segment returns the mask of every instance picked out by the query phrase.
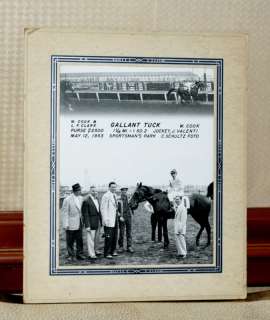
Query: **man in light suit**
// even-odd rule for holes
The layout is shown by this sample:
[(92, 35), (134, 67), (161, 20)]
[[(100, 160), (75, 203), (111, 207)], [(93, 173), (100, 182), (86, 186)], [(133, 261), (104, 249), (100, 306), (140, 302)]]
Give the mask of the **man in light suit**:
[(118, 231), (118, 222), (117, 224), (118, 216), (118, 207), (116, 195), (116, 182), (109, 182), (109, 189), (103, 196), (101, 202), (101, 207), (102, 223), (104, 227), (105, 238), (104, 253), (104, 257), (110, 259), (114, 258), (112, 257), (117, 255), (116, 250)]
[(174, 229), (175, 237), (177, 252), (177, 257), (180, 258), (185, 258), (187, 254), (185, 235), (186, 235), (187, 210), (183, 203), (182, 199), (183, 197), (183, 193), (180, 193), (175, 197), (174, 202), (175, 215), (174, 222)]
[(67, 256), (68, 261), (75, 261), (74, 244), (76, 241), (76, 258), (79, 260), (83, 260), (84, 258), (82, 254), (83, 250), (82, 228), (81, 211), (82, 201), (83, 199), (81, 195), (81, 186), (77, 183), (72, 186), (73, 193), (66, 198), (64, 200), (62, 208), (63, 227), (66, 232), (66, 241), (67, 245), (68, 257)]
[(97, 241), (96, 242), (96, 238), (97, 230), (99, 229), (102, 222), (101, 220), (101, 216), (98, 199), (96, 198), (97, 194), (95, 186), (91, 186), (90, 188), (90, 192), (89, 196), (87, 196), (83, 202), (82, 207), (82, 214), (85, 228), (87, 233), (86, 233), (88, 252), (88, 259), (91, 261), (96, 259), (96, 253), (97, 251), (95, 246)]

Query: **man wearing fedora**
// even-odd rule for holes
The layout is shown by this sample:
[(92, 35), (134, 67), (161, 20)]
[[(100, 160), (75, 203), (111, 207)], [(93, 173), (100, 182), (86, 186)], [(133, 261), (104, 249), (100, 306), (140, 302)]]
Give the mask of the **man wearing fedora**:
[[(83, 197), (81, 195), (81, 187), (79, 183), (77, 183), (72, 186), (72, 194), (68, 196), (68, 197), (64, 199), (62, 209), (63, 227), (66, 232), (66, 240), (68, 255), (67, 257), (68, 261), (75, 261), (75, 255), (78, 260), (84, 260), (83, 254), (82, 224), (81, 210)], [(74, 250), (74, 243), (76, 243), (76, 256)]]
[(128, 203), (128, 199), (127, 194), (128, 189), (127, 187), (123, 187), (119, 190), (121, 190), (121, 195), (119, 200), (118, 201), (118, 210), (120, 214), (119, 221), (119, 227), (120, 231), (118, 245), (119, 243), (119, 249), (118, 251), (119, 253), (124, 251), (123, 245), (124, 243), (124, 234), (126, 229), (127, 247), (127, 251), (131, 253), (135, 252), (134, 251), (132, 247), (132, 236), (131, 232), (132, 228), (132, 213)]
[(96, 246), (97, 244), (97, 232), (102, 222), (101, 220), (101, 216), (97, 194), (95, 186), (91, 186), (90, 189), (90, 193), (85, 199), (83, 202), (82, 207), (82, 214), (86, 233), (88, 252), (88, 259), (92, 261), (93, 260), (97, 258), (95, 254), (98, 254)]
[(105, 240), (104, 249), (104, 257), (110, 259), (118, 255), (116, 251), (117, 240), (118, 232), (118, 208), (116, 194), (116, 189), (117, 187), (115, 182), (109, 182), (109, 189), (103, 196), (101, 202), (101, 206), (100, 206), (102, 218), (102, 223), (104, 227)]

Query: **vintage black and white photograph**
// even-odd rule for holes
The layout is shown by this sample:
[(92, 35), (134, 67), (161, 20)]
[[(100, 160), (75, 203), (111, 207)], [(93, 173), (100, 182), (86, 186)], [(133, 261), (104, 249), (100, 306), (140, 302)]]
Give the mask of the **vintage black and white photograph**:
[(195, 63), (177, 65), (161, 64), (81, 63), (66, 62), (61, 64), (58, 73), (58, 115), (59, 119), (58, 138), (58, 187), (57, 238), (58, 266), (67, 268), (127, 268), (145, 266), (157, 267), (162, 266), (204, 265), (209, 266), (215, 264), (216, 223), (214, 191), (216, 171), (216, 66)]

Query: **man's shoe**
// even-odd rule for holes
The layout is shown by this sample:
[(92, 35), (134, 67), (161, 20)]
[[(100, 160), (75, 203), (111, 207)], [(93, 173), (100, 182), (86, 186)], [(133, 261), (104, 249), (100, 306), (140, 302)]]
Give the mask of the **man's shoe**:
[(97, 251), (95, 252), (96, 256), (100, 256), (102, 253), (103, 252)]
[(96, 262), (94, 261), (98, 258), (95, 256), (91, 256), (93, 257), (90, 256), (86, 259), (91, 262)]
[(112, 256), (118, 256), (118, 253), (117, 252), (113, 252)]
[(67, 256), (66, 258), (67, 262), (74, 262), (75, 260), (76, 259), (72, 256)]
[(134, 253), (134, 251), (132, 247), (130, 247), (126, 250), (130, 253)]
[(105, 256), (105, 258), (109, 259), (113, 259), (112, 255), (109, 255)]
[(124, 251), (123, 247), (121, 247), (118, 249), (118, 253), (123, 253)]
[(77, 260), (84, 260), (85, 259), (82, 255), (78, 255), (76, 256)]

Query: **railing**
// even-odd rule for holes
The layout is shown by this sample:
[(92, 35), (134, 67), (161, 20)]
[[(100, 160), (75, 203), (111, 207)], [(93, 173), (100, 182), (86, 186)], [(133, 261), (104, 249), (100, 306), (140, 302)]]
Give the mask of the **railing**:
[[(172, 102), (181, 103), (181, 98), (180, 100), (175, 91), (171, 93), (170, 97), (167, 96), (168, 91), (162, 90), (113, 90), (99, 90), (99, 91), (88, 89), (84, 89), (80, 90), (74, 90), (74, 92), (77, 96), (79, 100), (81, 99), (80, 94), (92, 94), (99, 103), (103, 99), (102, 95), (107, 94), (112, 95), (111, 100), (118, 100), (119, 102), (129, 100), (139, 100), (143, 103), (146, 100), (156, 100), (166, 102)], [(204, 91), (199, 91), (198, 94), (200, 96), (205, 95), (205, 102), (209, 102), (209, 97), (212, 97), (214, 94), (214, 92)], [(67, 94), (72, 94), (72, 91), (66, 91)], [(149, 99), (151, 95), (153, 98)], [(134, 99), (131, 99), (133, 95)], [(136, 95), (138, 99), (135, 98)]]

